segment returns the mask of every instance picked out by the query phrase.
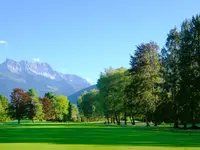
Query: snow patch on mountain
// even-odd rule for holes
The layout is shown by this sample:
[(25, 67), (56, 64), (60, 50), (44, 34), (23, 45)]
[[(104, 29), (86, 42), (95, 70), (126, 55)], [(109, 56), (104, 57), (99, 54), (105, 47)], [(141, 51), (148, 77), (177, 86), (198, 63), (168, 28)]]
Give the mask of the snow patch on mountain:
[(88, 83), (92, 84), (92, 80), (89, 78), (85, 78), (85, 79)]
[(30, 71), (36, 75), (38, 75), (46, 77), (54, 80), (55, 78), (55, 74), (53, 74), (53, 75), (47, 72), (38, 72), (35, 70), (31, 68), (29, 68)]

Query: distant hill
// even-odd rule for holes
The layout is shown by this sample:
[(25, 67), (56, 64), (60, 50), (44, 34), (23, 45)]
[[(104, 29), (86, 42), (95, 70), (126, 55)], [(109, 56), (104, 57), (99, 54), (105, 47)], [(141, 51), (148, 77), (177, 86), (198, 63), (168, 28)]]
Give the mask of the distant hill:
[(56, 94), (61, 94), (67, 96), (72, 94), (76, 92), (91, 86), (91, 84), (85, 79), (76, 75), (68, 74), (64, 74), (57, 71), (52, 68), (48, 63), (38, 62), (31, 62), (23, 60), (19, 62), (11, 59), (7, 59), (1, 64), (0, 65), (0, 94), (2, 94), (9, 98), (13, 88), (22, 88), (23, 90), (27, 90), (31, 88), (37, 89), (36, 90), (40, 96), (42, 96), (47, 92), (51, 91)]
[(77, 104), (77, 100), (79, 96), (81, 96), (84, 91), (88, 92), (93, 89), (97, 89), (97, 86), (95, 85), (91, 85), (93, 86), (88, 87), (77, 92), (69, 96), (68, 97), (69, 101), (72, 103)]

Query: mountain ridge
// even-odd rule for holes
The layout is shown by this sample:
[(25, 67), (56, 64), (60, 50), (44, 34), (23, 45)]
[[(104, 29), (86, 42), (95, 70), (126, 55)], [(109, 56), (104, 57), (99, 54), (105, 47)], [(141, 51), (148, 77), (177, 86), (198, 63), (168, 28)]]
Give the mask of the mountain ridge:
[(50, 91), (54, 92), (56, 94), (60, 94), (68, 96), (78, 91), (87, 87), (91, 86), (91, 84), (85, 79), (77, 75), (67, 74), (62, 73), (55, 70), (47, 63), (45, 62), (31, 62), (26, 60), (16, 61), (12, 59), (7, 58), (5, 61), (0, 64), (0, 87), (5, 87), (0, 89), (0, 94), (3, 94), (8, 97), (8, 93), (12, 91), (12, 89), (17, 87), (26, 90), (30, 88), (35, 88), (37, 92), (38, 92), (41, 97), (44, 93)]

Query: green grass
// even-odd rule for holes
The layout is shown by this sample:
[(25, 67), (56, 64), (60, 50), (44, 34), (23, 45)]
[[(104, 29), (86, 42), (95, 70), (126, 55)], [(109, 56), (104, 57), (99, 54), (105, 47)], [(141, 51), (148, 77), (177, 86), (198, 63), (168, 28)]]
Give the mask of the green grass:
[(98, 123), (78, 124), (68, 123), (69, 124), (61, 123), (25, 123), (18, 125), (15, 123), (8, 123), (0, 126), (0, 150), (51, 150), (55, 149), (60, 150), (76, 150), (80, 149), (85, 150), (113, 150), (136, 149), (141, 150), (145, 149), (154, 150), (169, 150), (176, 149), (174, 150), (185, 149), (200, 149), (200, 131), (190, 130), (176, 130), (172, 128), (166, 126), (156, 127), (150, 127), (138, 126), (134, 127), (130, 126), (124, 127), (126, 126), (105, 125)]

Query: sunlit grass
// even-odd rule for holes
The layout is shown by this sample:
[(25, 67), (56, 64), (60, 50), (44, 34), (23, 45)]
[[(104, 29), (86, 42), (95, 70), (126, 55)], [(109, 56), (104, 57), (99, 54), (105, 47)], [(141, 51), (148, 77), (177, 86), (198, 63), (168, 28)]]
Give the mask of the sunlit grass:
[(200, 143), (200, 131), (190, 130), (177, 130), (170, 128), (166, 126), (156, 127), (146, 127), (142, 125), (138, 126), (127, 126), (105, 125), (102, 123), (87, 123), (83, 124), (79, 123), (32, 123), (28, 122), (20, 125), (13, 123), (7, 123), (3, 125), (0, 125), (0, 150), (48, 150), (55, 149), (60, 150), (81, 149), (88, 150), (92, 149), (99, 150), (113, 149), (117, 150), (128, 149), (155, 149), (165, 150), (177, 149), (177, 150), (185, 148), (190, 149), (199, 149)]
[(0, 144), (0, 148), (3, 150), (147, 150), (145, 149), (150, 150), (199, 150), (200, 148), (196, 147), (197, 148), (192, 148), (174, 147), (159, 147), (141, 146), (113, 146), (95, 145), (65, 145), (47, 144), (43, 144), (37, 143), (35, 144), (30, 143), (26, 144)]

